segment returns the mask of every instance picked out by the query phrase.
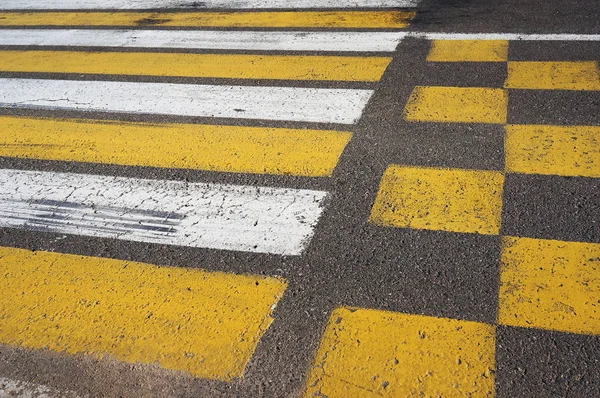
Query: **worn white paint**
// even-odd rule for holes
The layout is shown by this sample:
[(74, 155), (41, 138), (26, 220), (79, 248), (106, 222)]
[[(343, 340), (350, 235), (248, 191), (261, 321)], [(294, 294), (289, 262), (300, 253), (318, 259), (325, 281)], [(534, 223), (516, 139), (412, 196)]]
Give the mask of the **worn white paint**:
[(508, 40), (517, 41), (521, 40), (526, 41), (600, 41), (600, 34), (537, 34), (515, 33), (446, 33), (424, 32), (406, 32), (403, 37), (420, 38), (430, 40)]
[(0, 45), (40, 46), (91, 47), (165, 48), (198, 49), (294, 51), (317, 51), (340, 52), (348, 51), (365, 52), (393, 52), (404, 36), (404, 32), (304, 32), (266, 31), (154, 30), (78, 29), (2, 29), (0, 33)]
[(209, 85), (96, 81), (84, 81), (10, 78), (0, 78), (0, 107), (29, 108), (117, 112), (190, 116), (233, 118), (352, 124), (357, 122), (373, 92), (373, 90), (246, 86)]
[(204, 0), (200, 1), (190, 0), (1, 0), (0, 9), (8, 10), (21, 9), (128, 9), (151, 9), (162, 8), (185, 9), (205, 9), (218, 8), (241, 9), (271, 8), (284, 9), (315, 8), (351, 8), (368, 7), (372, 8), (387, 7), (397, 8), (402, 7), (414, 7), (418, 5), (419, 0)]
[(319, 191), (197, 183), (188, 183), (177, 181), (151, 180), (78, 174), (12, 170), (0, 170), (0, 227), (6, 227), (110, 238), (152, 243), (287, 255), (300, 255), (309, 242), (322, 211), (328, 193)]
[(59, 391), (47, 386), (28, 382), (0, 377), (0, 398), (12, 398), (16, 397), (23, 398), (78, 398), (77, 394), (71, 391)]

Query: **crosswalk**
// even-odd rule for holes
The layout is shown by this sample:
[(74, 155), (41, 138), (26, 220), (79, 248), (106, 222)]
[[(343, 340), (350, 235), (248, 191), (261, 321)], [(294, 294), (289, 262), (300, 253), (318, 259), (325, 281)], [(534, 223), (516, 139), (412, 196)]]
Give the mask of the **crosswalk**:
[[(262, 263), (249, 274), (230, 264), (234, 272), (208, 271), (201, 257), (182, 267), (105, 257), (0, 246), (0, 343), (9, 346), (140, 363), (226, 384), (239, 382), (277, 315), (276, 309), (292, 282), (259, 267), (274, 258), (298, 266), (311, 250), (321, 218), (349, 190), (334, 193), (331, 184), (296, 184), (301, 181), (331, 180), (385, 74), (406, 36), (431, 45), (425, 63), (452, 68), (468, 63), (493, 64), (506, 73), (502, 85), (417, 83), (406, 92), (406, 102), (385, 104), (398, 113), (400, 129), (424, 126), (469, 126), (501, 130), (500, 166), (471, 167), (388, 161), (391, 152), (380, 147), (385, 168), (374, 178), (373, 199), (359, 223), (375, 236), (381, 231), (407, 230), (416, 234), (394, 242), (393, 251), (413, 244), (425, 251), (409, 265), (422, 270), (424, 282), (434, 273), (449, 273), (451, 289), (462, 290), (452, 263), (442, 269), (427, 269), (429, 251), (460, 251), (457, 261), (489, 267), (482, 241), (495, 245), (498, 275), (490, 279), (494, 318), (446, 315), (445, 310), (396, 312), (386, 296), (373, 298), (371, 309), (360, 300), (373, 293), (358, 283), (357, 304), (327, 297), (326, 322), (310, 331), (319, 341), (301, 373), (297, 394), (309, 397), (396, 396), (495, 396), (500, 329), (515, 328), (600, 337), (598, 262), (600, 244), (541, 232), (522, 233), (506, 227), (512, 178), (597, 179), (600, 175), (600, 126), (590, 124), (562, 125), (515, 120), (514, 93), (526, 91), (592, 93), (600, 91), (597, 61), (511, 59), (511, 35), (485, 34), (466, 36), (404, 31), (414, 16), (412, 0), (302, 0), (293, 3), (273, 0), (206, 1), (6, 0), (0, 6), (0, 157), (31, 161), (26, 169), (0, 169), (0, 227), (64, 239), (64, 235), (142, 243), (148, 248), (168, 246), (171, 254), (187, 248), (206, 250), (225, 263), (247, 254)], [(439, 246), (448, 234), (459, 236), (467, 249)], [(377, 241), (369, 248), (365, 268), (377, 267)], [(386, 252), (386, 271), (408, 273)], [(174, 170), (198, 171), (201, 182), (180, 178)], [(230, 175), (257, 178), (258, 184), (226, 182)], [(440, 300), (451, 300), (440, 276)], [(40, 166), (68, 163), (69, 172)], [(422, 230), (436, 238), (428, 241), (415, 238)], [(341, 263), (357, 258), (336, 252)], [(547, 40), (564, 40), (568, 35), (545, 35)], [(218, 181), (201, 181), (208, 172)], [(406, 144), (389, 139), (390, 148)], [(135, 175), (142, 168), (147, 171), (144, 178)], [(368, 234), (351, 229), (361, 239)]]
[[(508, 199), (503, 193), (506, 182), (514, 175), (551, 177), (562, 176), (579, 179), (598, 178), (600, 170), (600, 131), (597, 126), (512, 124), (514, 108), (509, 105), (512, 90), (552, 90), (575, 91), (579, 94), (600, 89), (600, 74), (597, 61), (509, 61), (509, 41), (485, 41), (441, 40), (432, 42), (427, 61), (452, 64), (474, 62), (507, 63), (504, 87), (473, 87), (473, 82), (465, 82), (465, 86), (416, 86), (404, 107), (403, 119), (410, 124), (501, 125), (504, 131), (504, 169), (482, 170), (401, 164), (390, 164), (383, 174), (369, 220), (374, 226), (435, 231), (445, 233), (499, 236), (499, 272), (496, 319), (492, 324), (359, 308), (341, 307), (332, 312), (317, 353), (304, 396), (462, 396), (494, 397), (496, 388), (496, 350), (503, 348), (495, 342), (499, 327), (508, 327), (596, 336), (600, 335), (598, 304), (600, 282), (597, 275), (600, 246), (591, 235), (582, 237), (584, 241), (568, 241), (539, 230), (523, 236), (511, 236), (503, 225), (506, 215), (503, 209)], [(591, 230), (598, 220), (587, 219)], [(554, 355), (553, 348), (547, 348), (548, 355)]]
[[(0, 227), (156, 244), (284, 256), (300, 256), (308, 249), (316, 226), (330, 200), (330, 192), (285, 187), (285, 177), (330, 178), (361, 117), (388, 65), (414, 12), (397, 10), (414, 4), (410, 1), (365, 0), (344, 2), (298, 1), (291, 12), (287, 1), (256, 1), (185, 3), (178, 1), (8, 1), (0, 3), (0, 87), (0, 107), (13, 113), (0, 117), (0, 157), (81, 163), (281, 176), (281, 187), (207, 183), (101, 175), (39, 170), (0, 170)], [(286, 290), (287, 281), (278, 277), (234, 274), (175, 268), (115, 259), (0, 247), (2, 282), (0, 343), (32, 349), (48, 349), (68, 354), (108, 355), (124, 362), (153, 364), (212, 380), (230, 381), (241, 377), (257, 345), (273, 319), (273, 311)], [(127, 120), (140, 115), (153, 121)], [(176, 118), (163, 123), (161, 117)]]

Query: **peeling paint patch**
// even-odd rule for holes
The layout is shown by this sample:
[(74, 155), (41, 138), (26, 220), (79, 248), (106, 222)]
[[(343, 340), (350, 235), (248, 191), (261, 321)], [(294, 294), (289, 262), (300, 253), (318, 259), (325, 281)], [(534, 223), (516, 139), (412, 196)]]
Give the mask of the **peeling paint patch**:
[(502, 237), (502, 245), (498, 315), (498, 322), (504, 325), (552, 330), (576, 333), (600, 335), (600, 244), (513, 237)]
[(163, 244), (288, 255), (300, 255), (312, 238), (314, 228), (322, 213), (327, 193), (319, 191), (179, 182), (47, 172), (0, 170), (0, 226), (5, 227), (57, 232)]

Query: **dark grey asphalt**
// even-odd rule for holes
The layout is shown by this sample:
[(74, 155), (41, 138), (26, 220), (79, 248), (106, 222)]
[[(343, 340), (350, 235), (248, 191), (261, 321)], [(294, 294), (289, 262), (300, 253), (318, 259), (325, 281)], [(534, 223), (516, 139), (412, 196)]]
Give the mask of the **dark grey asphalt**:
[[(0, 375), (100, 397), (294, 397), (300, 392), (330, 310), (341, 305), (347, 305), (495, 323), (498, 283), (499, 237), (377, 227), (366, 223), (385, 167), (392, 163), (413, 165), (504, 170), (503, 126), (426, 123), (408, 123), (401, 118), (404, 106), (414, 85), (439, 85), (501, 87), (506, 75), (506, 64), (426, 64), (429, 41), (410, 39), (401, 43), (383, 80), (377, 85), (339, 84), (345, 87), (376, 87), (377, 91), (331, 179), (317, 179), (245, 175), (0, 158), (0, 167), (62, 171), (138, 177), (324, 189), (334, 194), (306, 254), (297, 258), (167, 246), (15, 230), (0, 230), (0, 245), (141, 261), (157, 264), (246, 273), (280, 275), (289, 280), (289, 286), (275, 313), (276, 320), (259, 344), (243, 379), (231, 383), (209, 382), (152, 367), (127, 365), (119, 362), (0, 346)], [(496, 397), (600, 397), (600, 338), (531, 329), (498, 327)], [(508, 175), (505, 184), (502, 234), (600, 243), (600, 180), (547, 176)], [(545, 0), (443, 1), (425, 0), (411, 30), (445, 32), (600, 33), (600, 2), (596, 0)], [(577, 124), (600, 125), (600, 92), (534, 92), (510, 92), (509, 123)], [(517, 42), (510, 46), (510, 60), (600, 60), (600, 42), (582, 43)], [(194, 118), (137, 116), (128, 120), (204, 122)], [(2, 110), (4, 114), (41, 114), (45, 112)], [(126, 119), (123, 115), (98, 114), (93, 117)], [(192, 79), (161, 79), (167, 81), (197, 81)], [(302, 128), (305, 124), (280, 124)]]

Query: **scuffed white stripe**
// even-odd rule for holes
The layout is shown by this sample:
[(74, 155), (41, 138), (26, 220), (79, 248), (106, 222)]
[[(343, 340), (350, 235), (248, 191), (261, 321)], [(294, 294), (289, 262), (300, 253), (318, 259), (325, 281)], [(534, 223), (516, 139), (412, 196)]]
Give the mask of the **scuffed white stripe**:
[(327, 193), (319, 191), (152, 180), (63, 173), (11, 170), (0, 170), (0, 227), (6, 227), (173, 245), (288, 255), (300, 255), (308, 244), (322, 212)]
[(600, 41), (600, 34), (543, 34), (509, 33), (445, 33), (423, 32), (408, 32), (405, 36), (430, 40), (502, 40), (517, 41), (521, 40), (526, 41)]
[(71, 391), (59, 391), (44, 385), (37, 384), (0, 377), (0, 398), (18, 397), (21, 398), (78, 398), (77, 394)]
[(0, 106), (7, 107), (117, 112), (190, 116), (253, 119), (350, 124), (357, 122), (373, 92), (372, 90), (245, 86), (208, 85), (96, 81), (84, 81), (6, 78), (0, 78)]
[(404, 35), (404, 32), (326, 32), (242, 31), (138, 30), (132, 29), (126, 30), (104, 29), (93, 30), (85, 29), (1, 29), (0, 34), (0, 45), (42, 46), (93, 47), (165, 48), (198, 49), (297, 51), (320, 51), (341, 52), (345, 51), (368, 52), (391, 52), (395, 50)]
[(166, 8), (197, 9), (223, 8), (240, 9), (271, 8), (297, 9), (302, 8), (330, 8), (385, 7), (414, 7), (420, 2), (416, 0), (205, 0), (201, 1), (187, 0), (1, 0), (0, 9), (9, 10), (20, 9), (145, 9)]

